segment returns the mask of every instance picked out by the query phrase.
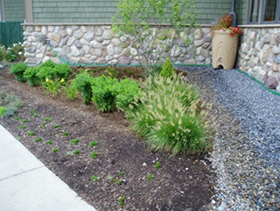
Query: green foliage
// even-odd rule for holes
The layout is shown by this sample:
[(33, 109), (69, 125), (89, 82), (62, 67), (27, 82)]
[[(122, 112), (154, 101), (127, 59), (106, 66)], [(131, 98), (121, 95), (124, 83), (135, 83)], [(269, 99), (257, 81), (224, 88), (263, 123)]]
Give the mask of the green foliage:
[(20, 125), (19, 128), (21, 129), (25, 129), (27, 127), (24, 125)]
[(80, 150), (76, 150), (73, 152), (77, 155), (80, 154)]
[(96, 151), (92, 152), (91, 158), (92, 157), (94, 159), (97, 157), (98, 153)]
[(92, 90), (91, 85), (92, 87), (92, 81), (93, 79), (89, 74), (85, 73), (80, 73), (82, 74), (77, 74), (74, 80), (73, 79), (73, 84), (74, 88), (76, 88), (80, 93), (81, 91), (81, 95), (85, 104), (89, 104), (93, 96), (92, 94)]
[(97, 176), (91, 176), (91, 178), (90, 178), (92, 182), (98, 182), (99, 180)]
[(124, 170), (123, 172), (122, 170), (120, 173), (121, 176), (124, 176), (125, 174)]
[(119, 76), (119, 72), (115, 69), (117, 68), (109, 67), (104, 71), (104, 73), (105, 75), (112, 78), (116, 78)]
[(9, 62), (17, 61), (25, 59), (24, 58), (24, 48), (21, 43), (14, 43), (6, 49), (6, 47), (2, 45), (0, 45), (0, 61), (5, 60)]
[(163, 65), (162, 71), (160, 73), (162, 77), (167, 78), (172, 76), (175, 72), (174, 67), (173, 69), (173, 65), (169, 57), (165, 60), (165, 61)]
[(2, 106), (0, 108), (0, 117), (4, 117), (4, 115), (7, 110), (7, 108)]
[(56, 96), (60, 90), (61, 87), (63, 83), (64, 85), (64, 79), (58, 79), (58, 78), (54, 80), (54, 81), (47, 78), (44, 84), (44, 88), (54, 96)]
[(94, 78), (93, 80), (92, 91), (93, 96), (92, 99), (97, 108), (103, 112), (108, 112), (112, 111), (115, 107), (115, 99), (117, 94), (116, 87), (117, 83), (118, 83), (117, 79), (113, 79), (109, 77), (102, 75), (102, 76)]
[[(113, 31), (121, 36), (128, 36), (130, 39), (130, 43), (127, 47), (129, 53), (133, 47), (136, 53), (132, 54), (145, 69), (147, 71), (150, 69), (155, 70), (156, 64), (160, 61), (164, 60), (164, 58), (170, 57), (172, 51), (176, 51), (181, 45), (187, 46), (191, 41), (191, 37), (187, 35), (194, 26), (197, 14), (198, 14), (195, 8), (195, 4), (193, 0), (175, 0), (171, 1), (167, 0), (156, 1), (146, 0), (119, 0), (117, 7), (118, 7), (117, 13), (113, 19)], [(170, 24), (170, 27), (166, 27), (165, 24)], [(153, 27), (149, 26), (153, 23)], [(184, 26), (189, 25), (188, 28)]]
[(108, 175), (107, 178), (110, 182), (114, 183), (116, 181), (114, 177), (112, 175)]
[(154, 175), (152, 174), (148, 174), (146, 177), (147, 182), (148, 181), (154, 179)]
[(55, 63), (51, 60), (49, 60), (45, 62), (40, 65), (40, 67), (46, 67), (50, 69), (52, 69), (56, 67), (56, 63)]
[(69, 132), (65, 132), (64, 131), (63, 136), (68, 136), (72, 134)]
[(23, 119), (22, 122), (24, 123), (28, 123), (30, 121), (27, 119)]
[(59, 151), (59, 147), (56, 147), (52, 149), (52, 152), (55, 153)]
[(51, 122), (53, 120), (51, 118), (47, 117), (43, 119), (45, 120), (43, 121), (47, 122)]
[(45, 127), (47, 123), (45, 122), (43, 123), (38, 127), (42, 128)]
[(46, 79), (48, 79), (52, 80), (54, 78), (55, 74), (54, 68), (51, 65), (47, 66), (49, 65), (44, 66), (45, 63), (44, 63), (38, 67), (38, 71), (36, 75), (42, 82), (45, 82)]
[(154, 166), (154, 168), (158, 169), (161, 168), (161, 165), (159, 161), (158, 160)]
[(122, 181), (121, 180), (117, 180), (116, 182), (118, 186), (122, 185)]
[(59, 124), (56, 124), (58, 125), (54, 125), (53, 128), (56, 129), (61, 127), (63, 125)]
[(90, 146), (91, 148), (98, 145), (98, 142), (94, 141), (92, 142), (90, 142)]
[(35, 139), (35, 141), (36, 143), (42, 141), (44, 139), (41, 137), (39, 137)]
[(27, 68), (28, 68), (27, 64), (23, 63), (16, 63), (11, 67), (11, 71), (16, 77), (17, 81), (21, 82), (25, 82), (26, 80), (26, 78), (24, 78), (24, 73)]
[(71, 67), (70, 67), (66, 64), (59, 64), (54, 67), (55, 76), (60, 79), (65, 79), (65, 81), (68, 77), (71, 72), (72, 74), (72, 70)]
[(29, 131), (27, 133), (28, 136), (35, 136), (35, 132)]
[(65, 92), (67, 98), (71, 100), (74, 100), (76, 98), (77, 94), (77, 89), (72, 85), (68, 85), (64, 87), (63, 86), (64, 94)]
[(125, 196), (120, 196), (122, 197), (119, 197), (118, 201), (120, 206), (124, 206), (125, 204)]
[(31, 114), (35, 114), (37, 112), (35, 110), (31, 110), (30, 113)]
[(21, 119), (19, 117), (15, 117), (14, 120), (16, 120), (16, 121)]
[(2, 110), (1, 108), (3, 114), (1, 116), (5, 118), (6, 118), (15, 114), (15, 113), (22, 105), (22, 104), (21, 100), (17, 97), (11, 94), (7, 94), (1, 91), (0, 92), (0, 104), (2, 108)]
[(39, 67), (30, 67), (26, 69), (23, 76), (27, 79), (29, 85), (31, 86), (35, 86), (39, 85), (41, 80), (40, 79), (37, 75), (37, 74), (40, 69)]
[(150, 76), (141, 84), (142, 90), (141, 95), (130, 108), (131, 110), (126, 112), (132, 123), (132, 128), (147, 138), (147, 141), (153, 150), (162, 150), (176, 154), (180, 152), (197, 153), (202, 153), (208, 151), (211, 147), (211, 143), (208, 138), (209, 132), (209, 127), (205, 122), (205, 113), (202, 109), (201, 102), (193, 89), (185, 83), (182, 76), (174, 74), (173, 76), (166, 79), (159, 75)]
[(53, 144), (53, 141), (52, 140), (48, 140), (47, 139), (46, 144), (51, 145)]
[(117, 93), (116, 98), (116, 104), (117, 108), (124, 111), (128, 109), (128, 107), (137, 95), (139, 94), (140, 90), (139, 84), (135, 81), (133, 80), (125, 79), (120, 81), (116, 89)]
[(70, 145), (74, 145), (78, 144), (80, 140), (78, 139), (73, 139), (70, 141)]

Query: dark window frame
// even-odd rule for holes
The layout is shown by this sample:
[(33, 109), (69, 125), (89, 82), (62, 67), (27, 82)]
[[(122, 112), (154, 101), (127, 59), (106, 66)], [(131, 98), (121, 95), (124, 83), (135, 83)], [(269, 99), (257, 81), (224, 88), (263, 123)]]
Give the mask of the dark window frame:
[[(265, 10), (266, 0), (249, 0), (249, 4), (248, 17), (248, 24), (279, 24), (280, 22), (280, 0), (276, 0), (276, 6), (275, 21), (264, 21)], [(252, 8), (253, 1), (257, 1), (259, 2), (258, 15), (258, 20), (255, 22), (249, 20), (251, 20)]]

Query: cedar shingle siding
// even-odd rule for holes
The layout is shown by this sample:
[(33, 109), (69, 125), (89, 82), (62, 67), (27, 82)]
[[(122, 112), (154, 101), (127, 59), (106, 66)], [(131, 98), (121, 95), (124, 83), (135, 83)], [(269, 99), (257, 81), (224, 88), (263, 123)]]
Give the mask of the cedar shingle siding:
[[(112, 23), (111, 18), (115, 13), (117, 6), (117, 0), (47, 0), (33, 0), (33, 4), (34, 22), (37, 23)], [(198, 17), (197, 23), (204, 24), (208, 24), (214, 21), (216, 17), (221, 16), (226, 12), (230, 12), (231, 8), (231, 0), (196, 0), (196, 7), (200, 13)], [(242, 1), (237, 1), (236, 6), (237, 14), (239, 15), (238, 24), (244, 23), (245, 19), (245, 15), (246, 5), (247, 0), (240, 0)]]
[(24, 21), (25, 17), (25, 1), (23, 0), (4, 0), (5, 17), (5, 21)]

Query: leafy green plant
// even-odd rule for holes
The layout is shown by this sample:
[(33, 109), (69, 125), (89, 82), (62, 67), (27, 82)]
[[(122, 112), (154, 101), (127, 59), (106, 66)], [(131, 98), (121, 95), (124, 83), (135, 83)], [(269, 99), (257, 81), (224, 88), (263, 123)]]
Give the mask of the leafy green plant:
[(161, 168), (161, 165), (159, 161), (158, 160), (154, 166), (154, 168), (158, 169)]
[(23, 63), (16, 63), (11, 67), (11, 71), (16, 77), (17, 81), (21, 82), (25, 82), (26, 80), (25, 76), (24, 78), (24, 73), (28, 67), (27, 64)]
[(107, 178), (111, 183), (114, 183), (116, 181), (114, 177), (112, 175), (108, 175)]
[(118, 200), (120, 206), (124, 206), (125, 204), (125, 196), (120, 196)]
[(58, 78), (54, 80), (54, 81), (47, 78), (46, 79), (46, 80), (44, 84), (44, 88), (54, 96), (56, 96), (60, 91), (60, 89), (64, 83), (64, 79), (58, 79)]
[(63, 88), (64, 92), (66, 95), (68, 99), (73, 100), (76, 98), (77, 94), (77, 89), (72, 85), (68, 85), (64, 87)]
[(175, 72), (174, 67), (173, 69), (173, 65), (169, 57), (165, 60), (165, 61), (163, 65), (162, 71), (160, 73), (162, 77), (167, 78), (172, 76)]
[(21, 129), (25, 129), (27, 127), (24, 125), (20, 125), (19, 128)]
[(45, 127), (47, 123), (45, 122), (43, 123), (38, 127), (42, 128)]
[(94, 160), (97, 156), (98, 154), (95, 150), (94, 152), (92, 152), (91, 156)]
[(53, 144), (53, 141), (52, 140), (48, 140), (47, 139), (46, 144), (51, 145)]
[(94, 176), (90, 176), (92, 177), (90, 178), (92, 182), (98, 182), (99, 180), (99, 178), (98, 177), (93, 175)]
[(36, 76), (42, 81), (40, 82), (45, 82), (45, 81), (47, 78), (51, 80), (53, 80), (55, 77), (55, 73), (54, 69), (51, 65), (49, 66), (44, 66), (45, 63), (44, 63), (38, 67), (38, 70)]
[(33, 117), (36, 118), (39, 116), (38, 112), (37, 114), (36, 112)]
[(56, 78), (61, 79), (67, 79), (69, 75), (72, 71), (71, 67), (67, 66), (69, 65), (63, 64), (59, 64), (55, 66), (54, 69), (55, 74)]
[(124, 170), (123, 172), (122, 170), (120, 173), (121, 176), (124, 176), (125, 174)]
[(121, 180), (117, 180), (116, 182), (118, 186), (122, 185), (122, 181)]
[(80, 140), (78, 139), (73, 139), (70, 141), (70, 145), (74, 145), (78, 144)]
[(209, 127), (206, 123), (206, 114), (201, 106), (202, 104), (198, 97), (197, 93), (189, 86), (185, 83), (182, 76), (174, 74), (172, 77), (166, 79), (159, 75), (150, 76), (141, 84), (142, 90), (140, 98), (136, 99), (135, 104), (130, 106), (130, 110), (126, 112), (132, 123), (132, 128), (139, 132), (141, 134), (146, 137), (147, 141), (152, 149), (166, 151), (175, 154), (180, 152), (195, 153), (203, 153), (211, 149), (212, 144), (209, 138)]
[[(194, 27), (196, 17), (198, 13), (195, 9), (195, 2), (192, 0), (154, 1), (148, 0), (120, 0), (117, 6), (117, 12), (113, 20), (113, 28), (114, 32), (121, 36), (128, 36), (130, 42), (128, 46), (125, 46), (133, 57), (148, 71), (148, 69), (155, 69), (157, 63), (165, 58), (170, 57), (171, 53), (179, 49), (181, 45), (188, 46), (191, 42), (192, 36), (187, 36), (192, 28)], [(165, 24), (170, 24), (170, 27), (166, 27)], [(154, 27), (150, 27), (152, 23)]]
[(90, 142), (90, 146), (91, 148), (98, 145), (98, 142), (94, 141), (92, 142)]
[(116, 104), (117, 108), (124, 111), (128, 109), (129, 105), (139, 93), (140, 92), (140, 88), (138, 83), (136, 81), (128, 79), (125, 79), (120, 81), (116, 88), (117, 93), (116, 98)]
[(105, 75), (112, 78), (116, 78), (119, 76), (119, 72), (115, 69), (117, 68), (109, 67), (104, 71), (104, 73)]
[(103, 112), (108, 112), (112, 111), (115, 107), (115, 98), (117, 94), (116, 87), (115, 87), (118, 83), (117, 79), (113, 79), (109, 77), (102, 75), (102, 76), (94, 78), (93, 80), (92, 89), (92, 93), (93, 95), (92, 100), (98, 109)]
[(27, 119), (23, 119), (22, 122), (24, 123), (28, 123), (30, 121)]
[(65, 132), (64, 131), (63, 136), (68, 136), (72, 134), (69, 132)]
[(43, 121), (47, 122), (51, 122), (53, 120), (49, 117), (47, 117), (43, 119), (45, 120)]
[(56, 147), (52, 149), (52, 153), (53, 152), (55, 153), (59, 151), (59, 147)]
[(7, 110), (7, 108), (2, 106), (0, 106), (0, 116), (1, 118), (5, 116), (4, 115)]
[(42, 141), (44, 139), (41, 137), (39, 137), (35, 139), (35, 141), (36, 143)]
[(54, 125), (53, 128), (56, 129), (61, 127), (63, 125), (59, 124), (56, 124), (58, 125)]
[(31, 115), (32, 113), (32, 115), (36, 113), (36, 111), (35, 110), (31, 110), (30, 113)]
[(28, 136), (35, 136), (35, 132), (29, 131), (27, 133)]
[(76, 150), (73, 152), (77, 155), (80, 154), (80, 150)]
[(146, 177), (147, 182), (148, 181), (154, 179), (154, 175), (152, 174), (148, 174)]
[(7, 50), (6, 52), (5, 59), (9, 62), (11, 62), (16, 61), (17, 57), (11, 50)]
[(52, 69), (56, 67), (56, 63), (55, 63), (51, 60), (47, 60), (47, 61), (41, 64), (40, 67), (46, 67), (50, 69)]
[(37, 74), (39, 70), (39, 67), (30, 67), (26, 69), (23, 76), (24, 76), (25, 79), (27, 79), (29, 85), (31, 86), (35, 86), (39, 85), (41, 81), (39, 77), (38, 78)]
[(15, 117), (14, 120), (16, 120), (16, 121), (21, 119), (19, 118), (21, 117)]
[(91, 85), (92, 87), (92, 81), (93, 79), (89, 74), (85, 73), (80, 73), (82, 74), (77, 74), (74, 80), (73, 79), (73, 84), (74, 88), (76, 88), (80, 93), (81, 91), (81, 95), (85, 104), (89, 104), (91, 100), (93, 95), (92, 94), (92, 90)]

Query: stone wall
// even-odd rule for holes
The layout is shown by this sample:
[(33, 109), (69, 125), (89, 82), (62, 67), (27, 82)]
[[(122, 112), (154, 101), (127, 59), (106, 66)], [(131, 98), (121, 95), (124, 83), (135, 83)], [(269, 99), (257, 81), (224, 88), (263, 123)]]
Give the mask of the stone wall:
[[(45, 46), (42, 42), (47, 38), (49, 39), (51, 45), (61, 58), (70, 62), (71, 63), (82, 63), (89, 64), (96, 63), (119, 64), (133, 64), (138, 63), (134, 60), (132, 55), (135, 55), (135, 49), (130, 49), (130, 55), (122, 53), (128, 50), (122, 46), (129, 45), (129, 40), (125, 37), (114, 37), (110, 25), (106, 26), (98, 25), (37, 25), (26, 25), (24, 33), (24, 42), (26, 62), (35, 64), (41, 60), (44, 61), (50, 59), (60, 64), (61, 62), (48, 46), (45, 56), (44, 53)], [(173, 63), (196, 64), (210, 64), (211, 52), (211, 39), (210, 28), (205, 27), (196, 30), (192, 49), (188, 46), (182, 46), (174, 51), (172, 59)], [(197, 55), (195, 59), (193, 57), (196, 53)]]
[[(42, 60), (43, 62), (50, 59), (57, 63), (61, 63), (60, 59), (48, 47), (46, 53), (44, 54), (45, 45), (41, 42), (47, 37), (51, 45), (61, 58), (71, 63), (79, 63), (90, 64), (94, 63), (119, 64), (134, 64), (138, 62), (132, 58), (135, 53), (135, 49), (130, 49), (130, 55), (122, 53), (128, 50), (122, 46), (129, 44), (129, 40), (125, 37), (114, 37), (110, 25), (26, 25), (24, 33), (24, 42), (26, 62), (35, 64)], [(258, 80), (264, 83), (271, 89), (276, 89), (280, 93), (280, 27), (268, 28), (262, 28), (250, 27), (244, 29), (244, 34), (242, 35), (236, 63), (239, 68)], [(210, 27), (202, 27), (195, 30), (195, 34), (193, 42), (193, 48), (191, 51), (190, 47), (182, 46), (173, 52), (172, 63), (195, 64), (211, 64), (212, 49)], [(194, 54), (198, 55), (193, 59)]]
[(238, 64), (239, 68), (258, 80), (264, 83), (271, 89), (277, 89), (278, 92), (280, 92), (280, 33), (280, 27), (276, 27), (272, 28), (248, 28), (244, 29), (244, 33), (241, 39), (241, 45), (239, 49), (238, 56)]

